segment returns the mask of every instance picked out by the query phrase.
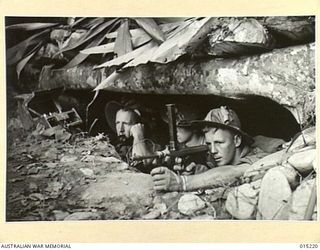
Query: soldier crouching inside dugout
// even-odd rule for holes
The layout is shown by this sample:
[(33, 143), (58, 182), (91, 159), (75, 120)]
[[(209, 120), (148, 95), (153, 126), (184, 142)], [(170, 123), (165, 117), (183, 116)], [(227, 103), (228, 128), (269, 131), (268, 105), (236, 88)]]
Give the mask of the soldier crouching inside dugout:
[(108, 124), (117, 135), (116, 149), (123, 161), (128, 162), (131, 166), (136, 168), (142, 172), (149, 173), (154, 166), (152, 164), (152, 160), (148, 159), (143, 161), (136, 162), (131, 161), (132, 155), (148, 156), (154, 154), (155, 150), (160, 150), (160, 146), (156, 144), (151, 140), (146, 137), (146, 121), (144, 121), (144, 115), (142, 112), (142, 107), (138, 103), (133, 100), (126, 101), (119, 103), (115, 101), (108, 102), (105, 109), (105, 113), (106, 119)]
[[(167, 148), (161, 151), (161, 145), (154, 143), (155, 139), (152, 140), (146, 136), (145, 125), (149, 124), (140, 110), (144, 109), (133, 100), (131, 100), (126, 102), (120, 103), (113, 101), (107, 103), (105, 111), (107, 121), (110, 127), (116, 132), (117, 136), (116, 150), (124, 161), (128, 162), (132, 166), (143, 172), (148, 173), (159, 164), (167, 165), (171, 165), (171, 157), (167, 156), (171, 153)], [(205, 144), (204, 136), (201, 130), (192, 126), (189, 122), (189, 120), (199, 119), (200, 115), (193, 109), (184, 105), (178, 105), (179, 109), (176, 110), (177, 116), (176, 124), (177, 128), (178, 149), (192, 147)], [(189, 162), (205, 164), (206, 160), (206, 151), (202, 152), (192, 153), (183, 158), (183, 163)], [(201, 164), (201, 168), (193, 168), (193, 171), (188, 171), (188, 174), (205, 170)], [(178, 158), (175, 170), (180, 171), (179, 166), (181, 166), (182, 160)], [(163, 114), (162, 119), (168, 123), (167, 114)], [(156, 133), (149, 133), (155, 137)], [(141, 160), (136, 160), (138, 158)]]
[[(174, 105), (175, 109), (176, 119), (176, 129), (177, 153), (181, 150), (189, 148), (191, 153), (181, 158), (171, 159), (169, 160), (174, 160), (173, 170), (183, 174), (188, 174), (201, 172), (208, 169), (201, 164), (206, 164), (207, 158), (206, 150), (198, 152), (192, 152), (195, 147), (205, 145), (205, 141), (204, 134), (202, 130), (192, 124), (191, 120), (197, 120), (201, 118), (201, 113), (193, 107), (187, 105), (179, 104)], [(169, 116), (168, 111), (162, 113), (161, 116), (162, 120), (166, 122), (169, 126)], [(198, 167), (193, 167), (189, 172), (188, 169), (183, 169), (182, 166), (185, 165), (192, 164), (197, 164)], [(170, 152), (168, 148), (163, 151), (164, 155), (170, 156)], [(169, 165), (172, 163), (164, 161)]]
[[(254, 140), (248, 134), (241, 130), (241, 123), (236, 113), (232, 110), (224, 106), (211, 110), (207, 115), (204, 120), (192, 121), (193, 126), (199, 126), (205, 134), (205, 141), (209, 148), (212, 162), (216, 167), (210, 169), (202, 173), (193, 175), (178, 175), (167, 168), (162, 166), (156, 168), (151, 171), (155, 189), (161, 191), (188, 191), (206, 188), (211, 188), (232, 182), (236, 178), (241, 177), (248, 168), (255, 162), (268, 154), (259, 148), (253, 146)], [(277, 146), (285, 142), (281, 139), (277, 139)], [(197, 165), (193, 164), (194, 168)]]

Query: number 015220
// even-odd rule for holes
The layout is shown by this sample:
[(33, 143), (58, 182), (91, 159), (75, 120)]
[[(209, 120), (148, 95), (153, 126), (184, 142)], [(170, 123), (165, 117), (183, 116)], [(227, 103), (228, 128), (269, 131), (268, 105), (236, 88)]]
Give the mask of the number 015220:
[(300, 248), (309, 249), (317, 249), (318, 248), (318, 244), (317, 243), (314, 243), (310, 244), (300, 244)]

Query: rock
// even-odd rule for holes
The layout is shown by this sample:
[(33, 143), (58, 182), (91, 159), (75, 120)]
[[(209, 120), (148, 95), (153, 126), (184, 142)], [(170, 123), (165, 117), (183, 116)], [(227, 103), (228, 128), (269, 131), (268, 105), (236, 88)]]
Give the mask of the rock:
[(55, 133), (55, 138), (57, 141), (64, 142), (70, 139), (72, 135), (72, 134), (68, 132), (64, 129), (60, 130), (56, 130)]
[(306, 147), (305, 143), (306, 141), (307, 145), (315, 145), (316, 141), (316, 131), (315, 127), (311, 127), (302, 131), (302, 134), (301, 134), (294, 140), (289, 149), (288, 152), (296, 152), (300, 150), (305, 147)]
[(259, 212), (261, 213), (262, 217), (261, 219), (275, 220), (276, 219), (285, 219), (283, 213), (282, 215), (281, 210), (285, 209), (285, 206), (288, 202), (292, 193), (289, 183), (286, 177), (281, 170), (277, 169), (270, 169), (265, 175), (262, 180), (260, 189), (258, 205)]
[(184, 194), (180, 199), (178, 203), (178, 210), (183, 214), (187, 215), (191, 215), (195, 213), (197, 211), (202, 209), (206, 206), (204, 201), (197, 196), (193, 194)]
[(39, 173), (39, 168), (37, 167), (33, 167), (27, 170), (27, 175), (35, 175)]
[(250, 184), (246, 183), (233, 189), (228, 195), (226, 202), (226, 210), (234, 217), (238, 219), (254, 219), (256, 213), (258, 198), (259, 190), (256, 188), (255, 190)]
[(122, 161), (115, 157), (110, 156), (110, 157), (101, 156), (97, 155), (87, 155), (81, 159), (83, 160), (81, 161), (90, 162), (98, 162), (105, 163), (105, 166), (110, 169), (110, 168), (113, 169), (120, 171), (127, 170), (129, 167), (127, 163)]
[(231, 189), (230, 187), (220, 187), (212, 189), (207, 189), (205, 190), (205, 194), (209, 196), (210, 201), (213, 202), (220, 199), (226, 199)]
[[(291, 207), (289, 215), (289, 219), (292, 220), (304, 220), (304, 217), (306, 213), (307, 206), (309, 202), (310, 197), (312, 188), (315, 183), (315, 179), (310, 179), (312, 180), (303, 181), (300, 186), (298, 186), (296, 190), (293, 193), (291, 203)], [(316, 213), (316, 208), (315, 211)]]
[(181, 192), (180, 194), (177, 192), (166, 192), (168, 193), (164, 193), (161, 197), (161, 199), (167, 206), (168, 207), (172, 208), (177, 206), (177, 204), (181, 196)]
[(38, 187), (36, 183), (32, 182), (30, 182), (29, 185), (29, 191), (33, 193), (37, 191), (38, 189)]
[(55, 148), (50, 148), (44, 153), (43, 157), (40, 157), (45, 159), (48, 160), (54, 160), (58, 159), (58, 155), (59, 153), (57, 149)]
[(38, 200), (42, 201), (46, 199), (45, 198), (43, 194), (39, 193), (33, 193), (29, 195), (29, 198), (36, 201)]
[(166, 204), (164, 203), (158, 203), (156, 204), (155, 204), (153, 208), (154, 210), (158, 210), (161, 214), (161, 215), (165, 214), (168, 210)]
[(68, 162), (72, 162), (76, 161), (78, 157), (74, 155), (65, 155), (59, 160), (64, 163)]
[(215, 218), (213, 216), (204, 214), (205, 215), (201, 215), (197, 216), (191, 218), (191, 220), (214, 220)]
[(80, 168), (80, 170), (86, 177), (93, 178), (94, 176), (94, 171), (92, 169), (86, 168)]
[(249, 182), (257, 180), (257, 179), (261, 179), (268, 170), (279, 165), (282, 163), (285, 156), (285, 149), (282, 150), (266, 156), (252, 164), (252, 166), (245, 172), (243, 176), (246, 181)]
[(45, 190), (50, 196), (52, 198), (57, 198), (60, 194), (63, 188), (64, 184), (61, 182), (53, 181), (55, 182), (49, 182), (48, 185)]
[(59, 163), (48, 162), (50, 163), (44, 163), (45, 166), (49, 168), (56, 168), (58, 164)]
[(151, 210), (149, 213), (143, 216), (142, 215), (142, 219), (149, 220), (155, 219), (160, 217), (161, 216), (161, 212), (158, 210)]
[[(152, 179), (150, 175), (141, 173), (109, 173), (102, 179), (95, 183), (89, 183), (89, 185), (80, 195), (80, 199), (88, 206), (104, 208), (112, 214), (111, 216), (115, 217), (124, 214), (130, 214), (130, 216), (141, 216), (138, 214), (145, 214), (147, 207), (152, 207), (152, 203), (154, 192)], [(121, 204), (121, 206), (117, 205)]]
[(299, 152), (298, 152), (289, 157), (288, 162), (296, 169), (301, 173), (307, 173), (313, 170), (313, 161), (315, 160), (316, 156), (316, 150), (315, 148), (313, 149), (306, 150)]
[(274, 170), (279, 170), (286, 176), (287, 180), (290, 185), (291, 189), (294, 190), (299, 184), (300, 180), (300, 176), (297, 170), (296, 170), (289, 164), (285, 162), (280, 166), (276, 167), (275, 166)]
[(52, 212), (54, 216), (54, 218), (56, 221), (60, 220), (64, 220), (68, 215), (69, 217), (69, 213), (64, 211), (58, 210), (53, 210)]
[(179, 212), (171, 211), (170, 210), (168, 217), (169, 218), (173, 220), (176, 220), (181, 218), (181, 214)]
[(94, 212), (76, 212), (69, 215), (64, 218), (65, 221), (70, 220), (96, 220), (101, 219), (101, 217), (98, 213)]

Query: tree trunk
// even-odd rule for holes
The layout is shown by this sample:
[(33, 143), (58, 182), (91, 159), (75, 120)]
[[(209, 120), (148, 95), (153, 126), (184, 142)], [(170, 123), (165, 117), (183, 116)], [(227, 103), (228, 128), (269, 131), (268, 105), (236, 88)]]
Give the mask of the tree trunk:
[(210, 94), (234, 98), (238, 98), (245, 95), (258, 95), (267, 97), (288, 108), (296, 118), (296, 120), (302, 123), (307, 120), (310, 112), (314, 112), (315, 108), (315, 48), (314, 44), (277, 49), (269, 53), (247, 57), (242, 57), (236, 60), (226, 59), (216, 59), (197, 61), (185, 61), (179, 60), (172, 63), (163, 65), (159, 64), (148, 64), (129, 69), (99, 88), (116, 91), (125, 92), (168, 94), (201, 94), (206, 95)]
[[(217, 95), (232, 98), (238, 98), (247, 95), (258, 95), (267, 97), (286, 107), (291, 111), (298, 121), (304, 123), (308, 117), (315, 109), (315, 44), (309, 44), (273, 50), (272, 52), (253, 56), (234, 59), (178, 60), (168, 64), (147, 64), (125, 70), (118, 74), (104, 85), (99, 85), (98, 89), (102, 89), (128, 93), (182, 94)], [(83, 65), (67, 70), (53, 70), (45, 67), (40, 74), (39, 88), (45, 89), (54, 86), (65, 86), (69, 89), (93, 88), (97, 86), (99, 82), (109, 76), (109, 71), (101, 76), (101, 71), (93, 70), (93, 66)]]

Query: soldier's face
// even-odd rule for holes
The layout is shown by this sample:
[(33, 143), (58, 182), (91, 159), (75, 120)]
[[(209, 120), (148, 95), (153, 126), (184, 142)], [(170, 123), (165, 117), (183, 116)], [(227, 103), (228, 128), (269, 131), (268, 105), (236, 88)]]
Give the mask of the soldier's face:
[(179, 143), (187, 143), (191, 138), (193, 133), (192, 130), (182, 127), (177, 127), (177, 139)]
[(218, 166), (228, 165), (233, 164), (235, 158), (236, 152), (236, 144), (235, 137), (230, 131), (221, 129), (216, 129), (212, 128), (214, 129), (209, 129), (205, 134), (205, 139), (210, 151), (212, 154), (217, 165)]
[(115, 122), (116, 124), (116, 128), (117, 136), (120, 137), (128, 139), (131, 135), (130, 131), (132, 126), (135, 124), (136, 124), (136, 116), (133, 111), (120, 109), (117, 113)]

